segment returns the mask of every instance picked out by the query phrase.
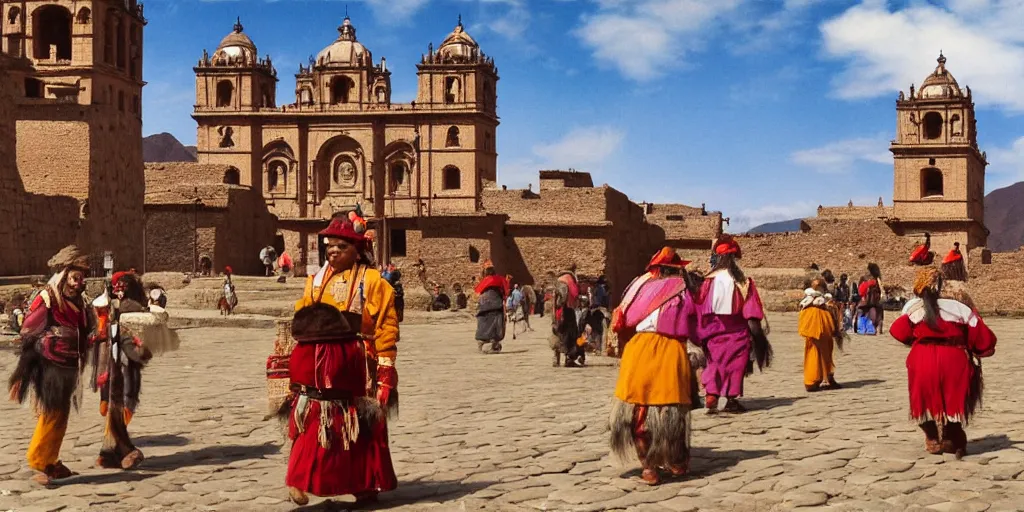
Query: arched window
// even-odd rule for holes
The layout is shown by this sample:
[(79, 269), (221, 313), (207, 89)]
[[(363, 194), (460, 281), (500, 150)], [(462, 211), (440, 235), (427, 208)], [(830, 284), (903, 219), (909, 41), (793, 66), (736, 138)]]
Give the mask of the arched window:
[(313, 105), (313, 97), (311, 89), (307, 87), (300, 88), (299, 98), (299, 102), (304, 105)]
[(408, 171), (408, 167), (404, 161), (396, 161), (390, 167), (390, 176), (389, 191), (393, 196), (404, 184), (406, 179), (406, 175)]
[(471, 263), (479, 263), (480, 259), (480, 251), (475, 246), (469, 245), (469, 258)]
[(88, 24), (91, 20), (91, 10), (87, 7), (82, 7), (78, 12), (76, 19), (77, 23), (82, 24)]
[(353, 86), (352, 80), (350, 78), (343, 76), (338, 76), (333, 79), (331, 83), (331, 104), (340, 104), (349, 103), (351, 90)]
[(387, 92), (385, 87), (377, 87), (376, 92), (377, 102), (381, 104), (387, 104)]
[(458, 101), (460, 94), (460, 80), (456, 77), (446, 77), (445, 82), (445, 104), (453, 104)]
[(17, 6), (13, 6), (9, 9), (7, 19), (9, 24), (17, 24), (20, 19), (21, 9)]
[(216, 88), (216, 107), (228, 107), (232, 105), (233, 85), (229, 80), (223, 80), (218, 82)]
[[(34, 26), (33, 33), (35, 42), (34, 57), (40, 60), (48, 60), (54, 58), (58, 60), (71, 60), (72, 56), (71, 30), (72, 24), (72, 13), (65, 8), (55, 5), (45, 5), (36, 10), (33, 15)], [(56, 55), (51, 55), (51, 46), (56, 47)]]
[(447, 134), (445, 145), (446, 148), (453, 147), (460, 147), (460, 142), (459, 135), (460, 133), (458, 127), (453, 126), (448, 129)]
[(227, 169), (224, 174), (223, 181), (224, 184), (236, 185), (240, 185), (240, 172), (237, 168), (232, 166)]
[(448, 166), (443, 169), (443, 190), (456, 190), (461, 188), (461, 173), (460, 169), (454, 166)]
[(921, 195), (923, 198), (928, 197), (944, 196), (943, 181), (943, 176), (941, 170), (934, 168), (926, 168), (921, 170)]
[(942, 135), (943, 122), (942, 115), (937, 112), (929, 112), (923, 117), (924, 127), (924, 131), (926, 139), (934, 140), (940, 138)]

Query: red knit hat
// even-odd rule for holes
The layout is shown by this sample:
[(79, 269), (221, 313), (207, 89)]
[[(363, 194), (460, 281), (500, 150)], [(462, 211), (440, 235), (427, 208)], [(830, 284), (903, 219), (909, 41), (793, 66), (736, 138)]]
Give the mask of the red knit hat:
[(742, 258), (742, 253), (741, 248), (736, 240), (731, 236), (727, 234), (724, 234), (717, 240), (713, 250), (715, 254), (719, 255), (734, 254), (736, 258)]
[(667, 267), (684, 268), (691, 262), (682, 259), (675, 251), (675, 250), (669, 247), (663, 247), (659, 252), (654, 255), (647, 266), (647, 270), (650, 271), (656, 267)]
[(112, 276), (111, 281), (112, 286), (115, 290), (124, 286), (122, 279), (126, 276), (130, 274), (130, 272), (124, 271), (115, 272)]

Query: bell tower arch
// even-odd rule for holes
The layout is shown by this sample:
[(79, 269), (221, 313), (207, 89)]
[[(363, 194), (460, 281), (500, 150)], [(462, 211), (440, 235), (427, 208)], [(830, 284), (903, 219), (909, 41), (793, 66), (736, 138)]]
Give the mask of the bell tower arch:
[(897, 101), (897, 132), (889, 150), (894, 154), (894, 217), (905, 228), (928, 231), (945, 240), (933, 242), (939, 246), (960, 242), (970, 249), (986, 245), (988, 232), (984, 225), (984, 188), (986, 157), (978, 148), (974, 105), (969, 87), (961, 88), (946, 67), (947, 58), (940, 53), (935, 70), (922, 82), (920, 90), (911, 85), (908, 96), (901, 92)]

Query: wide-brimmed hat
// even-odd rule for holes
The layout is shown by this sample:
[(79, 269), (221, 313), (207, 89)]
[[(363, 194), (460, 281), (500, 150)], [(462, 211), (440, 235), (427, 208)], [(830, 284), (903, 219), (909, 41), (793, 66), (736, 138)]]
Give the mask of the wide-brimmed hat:
[(691, 262), (684, 260), (675, 252), (675, 250), (669, 247), (664, 247), (654, 255), (647, 266), (647, 270), (650, 271), (657, 267), (669, 267), (683, 269)]

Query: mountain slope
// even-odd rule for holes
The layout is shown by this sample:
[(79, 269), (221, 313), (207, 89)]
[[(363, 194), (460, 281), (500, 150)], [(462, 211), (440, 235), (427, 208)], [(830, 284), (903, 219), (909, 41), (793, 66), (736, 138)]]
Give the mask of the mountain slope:
[(191, 146), (187, 147), (183, 145), (172, 135), (168, 133), (161, 133), (148, 136), (143, 139), (143, 156), (144, 162), (197, 162), (197, 157), (195, 147)]
[(793, 219), (768, 223), (759, 225), (747, 231), (749, 233), (772, 233), (793, 232), (800, 231), (802, 219), (798, 218), (799, 219)]
[(1024, 182), (1019, 182), (1010, 186), (994, 190), (985, 196), (985, 223), (990, 231), (987, 245), (992, 250), (998, 252), (1013, 251), (1024, 245)]

